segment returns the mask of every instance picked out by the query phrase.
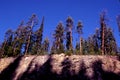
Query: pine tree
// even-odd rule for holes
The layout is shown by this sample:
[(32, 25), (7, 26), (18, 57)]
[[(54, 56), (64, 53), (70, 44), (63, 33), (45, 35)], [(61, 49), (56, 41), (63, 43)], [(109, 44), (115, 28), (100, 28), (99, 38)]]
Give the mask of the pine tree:
[[(111, 54), (113, 55), (116, 54), (117, 50), (117, 46), (116, 41), (114, 36), (113, 31), (110, 27), (106, 26), (104, 32), (105, 33), (104, 40), (104, 54), (108, 55), (112, 55)], [(94, 48), (94, 52), (98, 54), (100, 53), (100, 50), (102, 43), (101, 44), (102, 40), (101, 38), (103, 36), (99, 33), (101, 33), (101, 29), (97, 29), (95, 34), (94, 34), (92, 38), (93, 40)]]
[(55, 41), (54, 43), (53, 41), (52, 46), (50, 50), (50, 53), (53, 54), (58, 53), (56, 52)]
[(93, 38), (94, 50), (95, 53), (93, 54), (100, 54), (100, 49), (101, 45), (100, 40), (100, 31), (97, 27), (95, 34), (94, 33)]
[(111, 55), (115, 55), (117, 51), (117, 47), (116, 42), (112, 29), (109, 27), (107, 27), (105, 33), (106, 34), (105, 39), (105, 54)]
[(37, 17), (34, 13), (31, 18), (29, 20), (27, 24), (27, 28), (26, 26), (27, 30), (26, 41), (25, 50), (25, 54), (29, 53), (31, 51), (32, 41), (33, 28), (38, 22), (38, 21)]
[(76, 42), (75, 51), (76, 54), (79, 54), (80, 49), (80, 45), (79, 42)]
[(7, 56), (13, 56), (12, 41), (13, 41), (13, 32), (10, 28), (5, 34), (5, 39), (3, 43), (2, 48), (4, 50), (4, 54), (2, 55)]
[(105, 53), (105, 47), (104, 49), (105, 45), (105, 34), (106, 22), (106, 13), (104, 12), (102, 12), (100, 16), (100, 23), (101, 29), (100, 27), (101, 31), (101, 54), (104, 55)]
[(67, 50), (72, 51), (73, 51), (73, 47), (72, 42), (73, 40), (72, 35), (73, 25), (73, 21), (71, 17), (69, 16), (66, 21), (66, 46)]
[(62, 23), (60, 22), (57, 26), (55, 31), (53, 35), (54, 39), (54, 44), (53, 44), (55, 47), (55, 51), (56, 49), (57, 53), (64, 53), (64, 43), (63, 45), (64, 37), (64, 28)]
[(83, 34), (82, 27), (83, 29), (83, 25), (81, 21), (79, 21), (77, 25), (77, 32), (79, 35), (79, 39), (80, 37), (79, 42), (80, 47), (79, 48), (80, 54), (83, 54), (82, 49), (82, 39), (81, 35)]
[(49, 43), (50, 45), (49, 40), (50, 39), (46, 38), (45, 39), (42, 45), (43, 53), (44, 54), (48, 54), (49, 50), (49, 45), (50, 47)]
[(43, 17), (40, 27), (35, 33), (34, 37), (35, 37), (34, 43), (35, 43), (33, 48), (31, 49), (35, 50), (32, 52), (38, 54), (41, 53), (42, 49), (41, 51), (42, 47), (42, 40), (43, 34), (44, 22), (44, 17)]
[(22, 51), (22, 46), (24, 42), (24, 39), (25, 35), (23, 38), (22, 33), (23, 35), (24, 22), (22, 21), (18, 27), (18, 28), (14, 33), (14, 37), (12, 46), (14, 55), (17, 55), (22, 53), (22, 52), (21, 49)]
[(87, 40), (83, 40), (83, 54), (86, 55), (90, 53), (88, 53), (89, 51), (89, 45)]
[(88, 53), (92, 55), (95, 53), (94, 50), (94, 44), (93, 39), (93, 35), (92, 35), (90, 36), (89, 36), (87, 40), (88, 46)]
[[(99, 31), (101, 30), (97, 29), (96, 30), (95, 34), (92, 35), (88, 37), (89, 38), (85, 41), (84, 46), (85, 46), (84, 49), (85, 47), (84, 51), (87, 51), (84, 53), (95, 55), (96, 54), (100, 54), (100, 50), (101, 46), (100, 37)], [(88, 50), (85, 50), (86, 49)]]

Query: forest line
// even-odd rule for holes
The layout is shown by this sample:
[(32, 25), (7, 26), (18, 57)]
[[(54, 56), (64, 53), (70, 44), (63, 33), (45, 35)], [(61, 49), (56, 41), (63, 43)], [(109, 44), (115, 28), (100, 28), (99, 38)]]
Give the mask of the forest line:
[[(33, 55), (36, 54), (40, 55), (47, 54), (57, 54), (64, 53), (67, 55), (75, 54), (84, 55), (118, 55), (119, 51), (119, 46), (117, 46), (117, 44), (116, 40), (114, 36), (114, 32), (113, 32), (112, 28), (107, 25), (106, 13), (104, 12), (103, 11), (100, 15), (100, 28), (97, 28), (94, 34), (89, 36), (86, 40), (82, 37), (84, 26), (84, 24), (80, 21), (78, 21), (77, 26), (73, 26), (74, 24), (73, 18), (69, 16), (67, 17), (65, 27), (64, 24), (61, 22), (59, 22), (55, 29), (53, 33), (53, 37), (54, 41), (52, 42), (47, 38), (46, 37), (43, 41), (44, 22), (44, 18), (43, 16), (42, 21), (39, 28), (35, 31), (33, 30), (36, 25), (38, 24), (38, 20), (37, 15), (33, 14), (27, 23), (21, 22), (17, 29), (14, 31), (10, 29), (6, 31), (3, 43), (1, 43), (0, 48), (0, 57), (5, 57), (21, 55), (21, 54), (25, 55), (29, 54)], [(73, 48), (73, 29), (74, 27), (76, 31), (79, 36), (78, 40), (76, 43), (75, 48)], [(118, 24), (118, 27), (120, 33), (120, 15), (118, 15), (116, 19), (116, 24)], [(52, 43), (52, 45), (50, 48), (50, 43)]]

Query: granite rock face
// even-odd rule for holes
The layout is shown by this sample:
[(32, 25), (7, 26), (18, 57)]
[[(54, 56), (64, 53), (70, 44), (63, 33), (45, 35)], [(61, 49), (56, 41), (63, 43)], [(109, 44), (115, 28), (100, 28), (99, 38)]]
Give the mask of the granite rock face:
[(38, 55), (30, 56), (31, 55), (25, 56), (20, 56), (16, 58), (8, 57), (10, 58), (4, 58), (0, 59), (0, 80), (120, 80), (120, 64), (119, 57), (115, 56), (110, 56), (86, 55), (75, 55), (67, 56), (63, 54), (58, 54), (60, 55), (52, 55), (36, 56)]

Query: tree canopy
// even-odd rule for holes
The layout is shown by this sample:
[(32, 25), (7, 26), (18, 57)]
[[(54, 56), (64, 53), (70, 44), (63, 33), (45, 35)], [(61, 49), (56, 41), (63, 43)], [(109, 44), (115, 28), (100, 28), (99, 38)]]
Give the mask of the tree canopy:
[[(53, 53), (58, 54), (62, 53), (69, 54), (76, 54), (85, 55), (89, 54), (94, 55), (115, 55), (119, 52), (116, 40), (114, 36), (114, 32), (111, 27), (108, 26), (106, 20), (106, 16), (104, 12), (102, 12), (100, 16), (100, 26), (98, 29), (97, 27), (94, 34), (87, 36), (89, 37), (85, 39), (82, 37), (83, 31), (83, 24), (81, 20), (76, 24), (73, 23), (75, 23), (72, 17), (70, 16), (67, 17), (66, 22), (65, 24), (61, 22), (59, 22), (55, 29), (53, 33), (53, 42), (49, 42), (52, 41), (46, 37), (47, 38), (43, 39), (44, 24), (44, 16), (38, 29), (37, 30), (33, 30), (34, 26), (35, 28), (37, 24), (38, 26), (38, 19), (37, 15), (34, 14), (31, 16), (26, 24), (25, 23), (23, 20), (15, 31), (14, 31), (10, 29), (6, 31), (3, 43), (0, 43), (0, 57), (10, 56), (14, 56), (26, 54), (48, 54)], [(77, 39), (76, 45), (75, 43), (73, 46), (73, 42), (74, 38), (72, 37), (76, 36), (72, 34), (75, 32), (78, 32), (74, 34), (78, 34), (79, 36)], [(117, 19), (118, 29), (120, 26), (120, 18), (118, 14), (116, 21)], [(77, 25), (76, 27), (73, 25)], [(73, 47), (76, 46), (75, 48)], [(120, 32), (120, 29), (119, 30)]]

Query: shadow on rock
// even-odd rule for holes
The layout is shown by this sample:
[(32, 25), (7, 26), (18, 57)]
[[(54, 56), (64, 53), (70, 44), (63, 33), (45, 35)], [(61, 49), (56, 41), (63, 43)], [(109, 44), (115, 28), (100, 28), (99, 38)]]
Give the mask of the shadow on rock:
[[(101, 60), (96, 60), (98, 61), (93, 62), (91, 66), (87, 67), (86, 66), (85, 62), (82, 60), (80, 61), (80, 65), (78, 65), (79, 69), (78, 73), (75, 72), (75, 69), (72, 63), (70, 58), (66, 58), (62, 61), (60, 66), (59, 67), (63, 68), (61, 69), (61, 73), (57, 74), (57, 73), (52, 71), (53, 67), (57, 67), (52, 65), (53, 61), (54, 63), (52, 56), (53, 55), (49, 55), (47, 61), (42, 65), (38, 65), (38, 63), (36, 62), (34, 62), (36, 57), (32, 59), (28, 67), (25, 72), (20, 75), (17, 80), (120, 80), (120, 74), (116, 74), (110, 71), (105, 71), (102, 66), (102, 64), (103, 64)], [(18, 67), (19, 64), (22, 57), (21, 55), (20, 57), (16, 58), (13, 63), (12, 63), (5, 69), (1, 72), (0, 76), (0, 80), (13, 80), (15, 73), (16, 75), (15, 71)], [(93, 75), (90, 79), (87, 74), (87, 70), (89, 67), (92, 68), (93, 71)], [(34, 65), (34, 69), (33, 67)]]
[(32, 62), (31, 60), (31, 64), (30, 62), (28, 69), (24, 72), (18, 80), (56, 80), (56, 75), (53, 73), (52, 73), (51, 69), (52, 71), (52, 64), (51, 66), (52, 59), (50, 55), (48, 59), (42, 66), (38, 66), (36, 63), (34, 70), (33, 70), (29, 72)]
[(96, 80), (120, 80), (120, 74), (116, 74), (110, 71), (104, 71), (102, 67), (102, 61), (100, 60), (96, 61), (95, 61), (92, 66), (94, 72), (93, 79)]
[(70, 60), (68, 59), (70, 58), (65, 58), (63, 62), (61, 63), (61, 67), (63, 67), (62, 70), (62, 74), (61, 72), (60, 79), (63, 80), (70, 80), (71, 78), (71, 74), (70, 69), (71, 65), (72, 65)]
[(79, 64), (81, 65), (80, 70), (78, 74), (75, 74), (75, 72), (70, 70), (70, 69), (72, 65), (72, 64), (69, 58), (65, 58), (61, 64), (62, 70), (60, 74), (58, 74), (54, 72), (52, 72), (52, 67), (54, 66), (51, 65), (52, 61), (53, 60), (51, 56), (50, 55), (48, 59), (42, 66), (38, 66), (36, 63), (36, 67), (30, 72), (29, 72), (31, 64), (32, 64), (32, 60), (28, 68), (22, 75), (18, 80), (89, 80), (87, 76), (84, 74), (86, 73), (85, 69), (86, 71), (84, 63)]
[(15, 76), (16, 72), (15, 72), (18, 67), (20, 62), (22, 58), (22, 56), (17, 57), (14, 61), (13, 63), (12, 61), (12, 63), (8, 65), (8, 67), (3, 70), (0, 75), (0, 80), (13, 80), (13, 79)]

